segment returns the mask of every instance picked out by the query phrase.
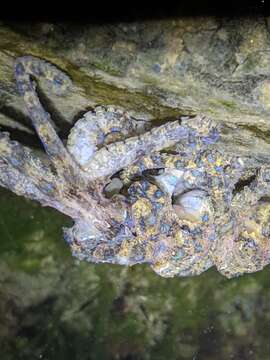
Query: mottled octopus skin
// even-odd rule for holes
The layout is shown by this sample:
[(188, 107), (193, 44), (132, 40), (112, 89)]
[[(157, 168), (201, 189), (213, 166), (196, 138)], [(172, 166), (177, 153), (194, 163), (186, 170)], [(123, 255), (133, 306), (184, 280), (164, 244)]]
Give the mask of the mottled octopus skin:
[[(55, 131), (52, 121), (38, 99), (35, 80), (43, 77), (50, 83), (52, 91), (60, 95), (73, 86), (69, 77), (52, 64), (31, 56), (24, 56), (16, 60), (14, 70), (18, 90), (22, 97), (32, 122), (50, 160), (43, 161), (30, 149), (10, 140), (7, 133), (0, 133), (0, 185), (20, 195), (39, 201), (42, 205), (53, 207), (74, 219), (74, 227), (64, 230), (64, 235), (73, 255), (79, 259), (97, 263), (104, 262), (126, 265), (148, 263), (156, 273), (164, 277), (197, 275), (214, 265), (225, 276), (230, 277), (259, 270), (270, 262), (270, 201), (270, 167), (266, 165), (254, 168), (248, 159), (219, 152), (216, 147), (220, 134), (219, 127), (212, 120), (199, 115), (191, 119), (185, 118), (156, 127), (151, 127), (149, 123), (139, 121), (118, 108), (101, 106), (85, 114), (72, 129), (65, 147)], [(106, 196), (106, 187), (113, 183), (112, 178), (118, 178), (119, 188), (113, 196)]]

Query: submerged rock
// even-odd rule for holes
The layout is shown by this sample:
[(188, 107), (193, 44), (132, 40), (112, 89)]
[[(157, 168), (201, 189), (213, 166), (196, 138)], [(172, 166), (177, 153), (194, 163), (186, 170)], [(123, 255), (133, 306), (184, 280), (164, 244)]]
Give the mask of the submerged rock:
[[(50, 84), (52, 91), (61, 95), (73, 86), (69, 77), (52, 64), (31, 56), (24, 56), (16, 60), (14, 70), (18, 91), (23, 98), (31, 120), (49, 158), (49, 164), (36, 156), (33, 151), (10, 139), (6, 133), (0, 133), (0, 185), (28, 198), (39, 201), (43, 205), (52, 207), (73, 218), (74, 226), (64, 231), (65, 238), (77, 258), (91, 262), (130, 265), (147, 262), (159, 275), (167, 277), (197, 275), (215, 265), (220, 272), (229, 277), (259, 270), (269, 263), (270, 256), (269, 239), (270, 208), (267, 200), (270, 194), (269, 166), (259, 164), (255, 157), (246, 157), (222, 153), (214, 147), (220, 137), (220, 130), (214, 122), (203, 116), (168, 122), (147, 131), (147, 124), (114, 107), (97, 107), (77, 122), (71, 132), (65, 147), (52, 125), (50, 116), (41, 105), (33, 78), (43, 77)], [(118, 176), (119, 171), (123, 173), (127, 187), (125, 192), (120, 192), (108, 199), (104, 192), (113, 176)], [(152, 183), (145, 179), (144, 174), (157, 170), (167, 175), (152, 176)], [(250, 179), (241, 188), (238, 184), (244, 181), (248, 175)], [(173, 154), (166, 152), (169, 147), (175, 149)], [(261, 208), (257, 213), (255, 207)]]
[[(41, 79), (38, 84), (40, 98), (53, 117), (61, 136), (65, 138), (72, 123), (97, 105), (105, 107), (110, 105), (128, 112), (129, 116), (143, 121), (146, 130), (168, 121), (198, 114), (205, 114), (216, 122), (220, 130), (219, 140), (210, 146), (210, 155), (222, 153), (222, 161), (212, 156), (204, 158), (208, 170), (230, 177), (230, 168), (224, 159), (236, 156), (245, 159), (245, 171), (228, 192), (234, 199), (227, 199), (233, 210), (228, 212), (228, 221), (219, 223), (220, 235), (209, 266), (213, 261), (226, 276), (255, 271), (268, 262), (269, 218), (269, 196), (260, 192), (268, 187), (259, 186), (267, 182), (269, 157), (269, 129), (268, 82), (270, 69), (268, 60), (269, 40), (268, 23), (264, 18), (240, 19), (191, 18), (164, 20), (157, 22), (126, 23), (106, 25), (72, 26), (65, 24), (18, 25), (12, 24), (0, 24), (0, 117), (1, 129), (11, 132), (11, 139), (35, 148), (39, 146), (23, 103), (16, 90), (13, 75), (14, 59), (25, 54), (40, 57), (59, 67), (74, 80), (71, 92), (62, 97), (52, 93), (48, 83)], [(164, 279), (155, 275), (148, 266), (123, 267), (99, 264), (75, 263), (61, 237), (61, 227), (71, 225), (68, 219), (51, 209), (43, 209), (33, 202), (21, 199), (1, 189), (0, 204), (0, 281), (1, 285), (0, 318), (0, 359), (58, 358), (73, 359), (101, 358), (124, 359), (180, 358), (221, 359), (235, 358), (268, 359), (269, 309), (268, 269), (251, 275), (229, 280), (210, 270), (198, 277)], [(150, 230), (152, 218), (147, 206), (154, 197), (156, 205), (164, 199), (160, 191), (174, 189), (173, 200), (177, 203), (183, 195), (189, 201), (190, 185), (204, 178), (190, 170), (179, 180), (179, 174), (184, 174), (181, 162), (174, 164), (172, 157), (163, 155), (166, 163), (164, 174), (160, 169), (146, 173), (143, 162), (138, 174), (161, 188), (153, 193), (154, 187), (145, 188), (146, 200), (136, 199), (141, 188), (134, 185), (138, 168), (128, 168), (113, 181), (123, 184), (112, 194), (107, 194), (110, 200), (116, 195), (121, 198), (119, 192), (132, 186), (137, 231), (144, 231), (143, 217)], [(204, 225), (212, 215), (212, 202), (207, 198), (207, 214), (201, 214)], [(187, 145), (180, 143), (167, 154), (184, 153)], [(194, 241), (186, 250), (200, 250), (202, 243)], [(108, 144), (121, 140), (116, 132), (108, 139)], [(221, 189), (212, 176), (211, 189)], [(178, 252), (174, 257), (175, 264), (183, 254)], [(161, 226), (165, 233), (170, 230), (166, 223)], [(194, 229), (183, 227), (187, 234)]]

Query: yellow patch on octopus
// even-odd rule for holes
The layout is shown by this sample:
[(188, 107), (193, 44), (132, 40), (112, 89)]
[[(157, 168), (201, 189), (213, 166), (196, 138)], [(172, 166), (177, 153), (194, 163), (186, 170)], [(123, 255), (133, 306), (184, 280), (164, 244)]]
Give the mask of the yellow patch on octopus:
[(164, 196), (159, 197), (161, 198), (157, 198), (156, 199), (155, 194), (158, 189), (155, 185), (150, 185), (149, 189), (146, 192), (148, 197), (151, 199), (155, 198), (155, 202), (160, 203), (158, 204), (163, 204), (165, 203), (165, 199)]
[(156, 226), (147, 226), (146, 233), (145, 235), (148, 237), (153, 236), (158, 234), (157, 230), (158, 230)]
[(164, 167), (167, 168), (174, 168), (176, 167), (175, 163), (176, 161), (174, 157), (169, 157), (165, 159), (165, 162)]
[(118, 256), (123, 257), (127, 257), (128, 259), (129, 255), (130, 257), (131, 251), (133, 247), (129, 241), (125, 240), (124, 240), (121, 245), (120, 249), (118, 253)]
[(184, 244), (185, 239), (184, 238), (182, 233), (180, 229), (175, 235), (175, 238), (177, 246), (183, 246)]
[(153, 260), (153, 243), (149, 242), (147, 244), (146, 242), (145, 251), (145, 259), (149, 259), (150, 261)]
[(257, 216), (261, 222), (265, 223), (269, 223), (270, 219), (270, 204), (262, 204), (259, 208), (257, 214), (258, 214)]
[(154, 270), (160, 272), (165, 270), (170, 267), (170, 261), (167, 259), (164, 259), (160, 260), (153, 264), (152, 267)]
[(217, 158), (215, 164), (216, 166), (220, 166), (224, 163), (223, 162), (221, 158)]
[(246, 233), (246, 237), (251, 237), (254, 239), (255, 239), (261, 236), (261, 226), (254, 221), (254, 220), (249, 219), (244, 222), (244, 224), (245, 230), (241, 232), (245, 237), (244, 233), (245, 235)]
[(197, 167), (196, 163), (192, 160), (190, 160), (187, 165), (187, 168), (194, 169), (192, 168), (197, 168)]
[(145, 157), (147, 158), (143, 159), (143, 161), (142, 161), (146, 168), (154, 168), (155, 165), (153, 160), (149, 157)]
[(81, 253), (81, 248), (78, 244), (74, 243), (72, 243), (71, 246), (71, 248), (73, 251)]
[(132, 205), (132, 212), (136, 218), (145, 217), (151, 214), (152, 208), (152, 206), (151, 201), (145, 198), (142, 198), (138, 200)]

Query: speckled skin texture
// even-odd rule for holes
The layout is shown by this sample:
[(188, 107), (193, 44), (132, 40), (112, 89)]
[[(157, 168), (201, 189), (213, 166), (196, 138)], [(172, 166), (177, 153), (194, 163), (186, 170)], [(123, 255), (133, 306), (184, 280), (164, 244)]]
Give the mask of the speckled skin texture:
[[(50, 82), (52, 90), (60, 95), (72, 86), (70, 79), (56, 67), (42, 60), (29, 56), (17, 58), (14, 69), (17, 85), (33, 124), (42, 142), (50, 161), (41, 161), (33, 151), (10, 139), (7, 133), (0, 133), (0, 184), (16, 193), (38, 201), (43, 205), (53, 207), (74, 219), (74, 227), (64, 230), (66, 240), (71, 248), (73, 255), (82, 260), (132, 265), (139, 263), (148, 263), (156, 273), (164, 277), (196, 275), (215, 265), (220, 272), (228, 277), (259, 270), (269, 263), (270, 209), (270, 169), (266, 166), (254, 168), (248, 158), (227, 155), (217, 150), (216, 144), (219, 139), (219, 127), (212, 121), (199, 115), (194, 118), (184, 118), (155, 127), (133, 118), (123, 111), (112, 107), (99, 107), (88, 113), (76, 123), (70, 134), (65, 147), (55, 131), (50, 117), (41, 104), (36, 93), (34, 80), (43, 77)], [(116, 180), (118, 185), (111, 192), (107, 191)]]

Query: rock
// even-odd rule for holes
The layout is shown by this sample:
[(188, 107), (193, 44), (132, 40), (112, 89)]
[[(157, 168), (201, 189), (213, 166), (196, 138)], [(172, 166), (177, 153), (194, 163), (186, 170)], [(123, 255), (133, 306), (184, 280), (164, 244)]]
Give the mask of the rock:
[(202, 113), (222, 122), (224, 126), (224, 144), (232, 150), (251, 152), (265, 162), (269, 151), (268, 136), (269, 127), (268, 80), (270, 75), (269, 38), (269, 30), (262, 17), (231, 19), (198, 17), (194, 18), (182, 18), (102, 25), (84, 25), (52, 24), (19, 25), (13, 24), (0, 24), (0, 89), (1, 123), (14, 128), (14, 120), (21, 131), (29, 127), (29, 122), (15, 88), (12, 67), (15, 58), (22, 55), (31, 54), (45, 59), (57, 65), (69, 74), (74, 82), (74, 87), (70, 94), (62, 99), (46, 91), (46, 84), (41, 84), (53, 110), (55, 120), (59, 128), (63, 130), (68, 129), (68, 124), (76, 120), (82, 112), (94, 105), (106, 105), (111, 104), (122, 107), (145, 119), (158, 120), (183, 115)]
[[(261, 272), (228, 281), (213, 270), (195, 278), (162, 279), (146, 267), (121, 268), (103, 265), (76, 264), (61, 238), (61, 227), (69, 221), (51, 209), (40, 209), (39, 205), (17, 197), (1, 189), (0, 198), (0, 357), (5, 360), (37, 358), (94, 359), (108, 358), (117, 359), (188, 358), (213, 359), (244, 358), (265, 360), (269, 358), (268, 340), (270, 311), (269, 268)], [(22, 102), (17, 93), (13, 76), (13, 62), (16, 57), (27, 54), (38, 56), (56, 64), (73, 78), (75, 88), (62, 99), (48, 92), (47, 83), (41, 83), (42, 97), (53, 116), (59, 130), (64, 137), (74, 121), (84, 112), (93, 106), (111, 104), (122, 107), (147, 120), (160, 120), (199, 113), (205, 114), (221, 122), (223, 126), (221, 147), (230, 152), (251, 155), (256, 163), (267, 163), (269, 159), (269, 98), (270, 56), (269, 20), (262, 17), (229, 19), (201, 18), (197, 17), (105, 25), (34, 24), (0, 24), (0, 124), (11, 132), (13, 137), (29, 145), (37, 146), (36, 138)]]

